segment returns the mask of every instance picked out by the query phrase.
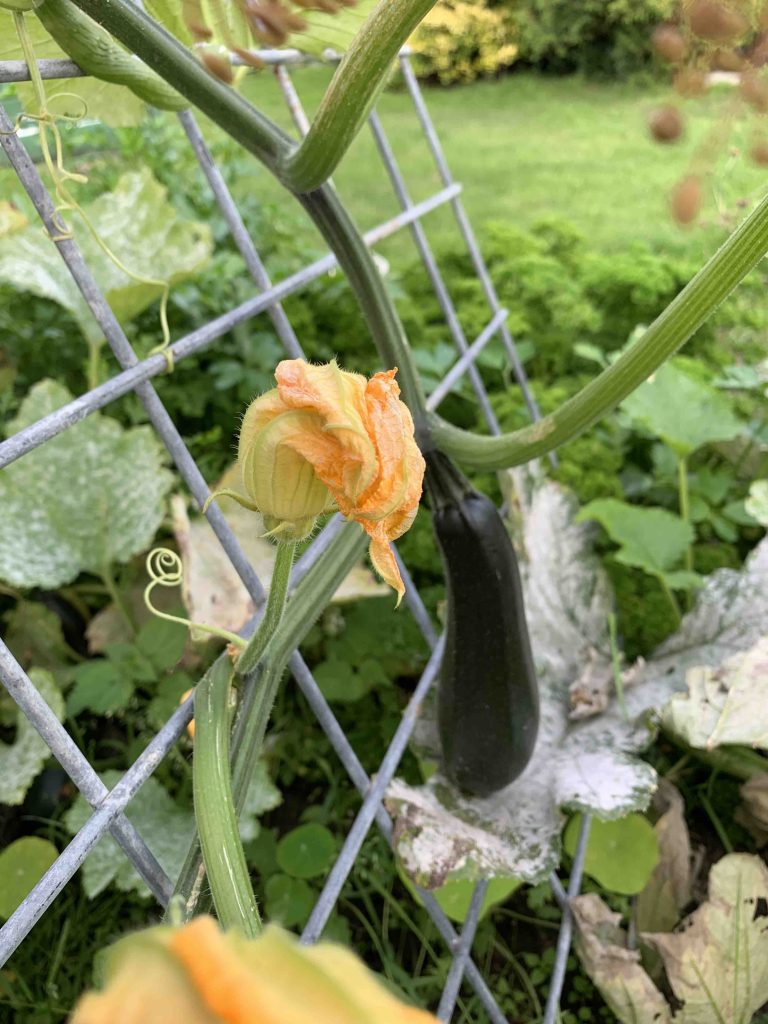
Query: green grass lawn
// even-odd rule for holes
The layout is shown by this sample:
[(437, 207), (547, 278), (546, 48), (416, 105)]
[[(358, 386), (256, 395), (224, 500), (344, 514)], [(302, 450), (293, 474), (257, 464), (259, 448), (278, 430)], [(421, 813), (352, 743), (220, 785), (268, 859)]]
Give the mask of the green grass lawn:
[[(656, 247), (694, 247), (705, 256), (722, 237), (722, 213), (740, 218), (739, 200), (751, 203), (764, 192), (766, 171), (751, 165), (744, 151), (749, 148), (753, 127), (751, 117), (735, 104), (733, 90), (720, 86), (704, 99), (684, 102), (688, 123), (685, 139), (676, 145), (662, 146), (649, 140), (645, 117), (654, 106), (669, 99), (669, 91), (660, 85), (650, 86), (588, 82), (573, 78), (544, 78), (526, 72), (453, 89), (428, 88), (426, 98), (455, 177), (463, 183), (465, 201), (476, 228), (491, 219), (502, 218), (526, 226), (549, 214), (568, 218), (599, 247), (609, 250), (624, 247), (632, 239), (644, 239)], [(366, 128), (338, 170), (334, 180), (362, 227), (370, 227), (398, 210), (370, 133)], [(378, 108), (415, 199), (423, 198), (440, 185), (407, 92), (391, 90), (383, 95)], [(716, 147), (702, 225), (684, 232), (670, 220), (667, 203), (670, 188), (689, 166), (695, 150), (712, 130), (720, 130), (727, 138)], [(247, 86), (249, 97), (263, 110), (290, 128), (276, 81), (266, 74), (252, 77)], [(329, 76), (328, 69), (313, 67), (295, 71), (295, 82), (308, 110), (315, 109)], [(448, 213), (430, 215), (430, 237), (446, 245), (455, 237)], [(279, 199), (279, 189), (264, 171), (246, 187), (257, 187), (266, 198)], [(730, 154), (732, 146), (740, 150), (738, 157)]]

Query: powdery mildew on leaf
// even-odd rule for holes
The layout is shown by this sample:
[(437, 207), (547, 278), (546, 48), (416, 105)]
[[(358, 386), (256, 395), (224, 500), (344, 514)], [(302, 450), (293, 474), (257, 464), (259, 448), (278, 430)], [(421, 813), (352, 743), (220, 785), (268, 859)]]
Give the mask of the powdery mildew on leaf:
[[(650, 712), (657, 712), (675, 691), (682, 690), (688, 666), (716, 663), (755, 642), (768, 620), (768, 542), (762, 542), (740, 572), (721, 570), (711, 576), (677, 634), (665, 642), (647, 664), (638, 665), (625, 695), (626, 717), (614, 699), (605, 714), (577, 723), (569, 721), (569, 690), (588, 662), (609, 661), (607, 622), (613, 599), (610, 586), (591, 545), (591, 528), (573, 521), (578, 510), (575, 498), (558, 484), (538, 479), (527, 469), (508, 474), (514, 486), (508, 495), (520, 558), (528, 623), (539, 680), (541, 701), (540, 732), (532, 759), (521, 778), (486, 800), (468, 799), (453, 789), (438, 773), (420, 788), (395, 779), (388, 790), (387, 804), (396, 821), (396, 849), (406, 871), (423, 885), (437, 885), (450, 878), (474, 879), (506, 873), (536, 883), (559, 864), (563, 809), (590, 812), (605, 820), (646, 808), (656, 785), (656, 771), (637, 757), (652, 739)], [(439, 748), (429, 707), (418, 732), (419, 754)]]
[[(18, 710), (15, 740), (9, 744), (0, 741), (0, 804), (15, 805), (22, 803), (26, 792), (51, 755), (48, 746), (22, 712)], [(64, 700), (51, 673), (41, 669), (31, 669), (29, 675), (39, 693), (59, 720), (64, 720)]]
[[(112, 563), (126, 561), (150, 545), (164, 515), (164, 499), (174, 478), (163, 466), (160, 447), (149, 426), (126, 430), (114, 420), (95, 413), (0, 472), (0, 578), (17, 587), (56, 587), (69, 583), (85, 570), (99, 573)], [(22, 404), (17, 418), (8, 425), (12, 434), (67, 403), (72, 397), (65, 387), (50, 379), (35, 385)]]

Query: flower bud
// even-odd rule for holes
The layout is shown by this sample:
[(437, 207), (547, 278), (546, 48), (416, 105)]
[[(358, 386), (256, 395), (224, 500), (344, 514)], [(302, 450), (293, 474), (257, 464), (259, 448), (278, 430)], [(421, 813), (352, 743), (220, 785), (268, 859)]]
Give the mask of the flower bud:
[(279, 535), (285, 540), (299, 540), (311, 534), (317, 516), (334, 507), (333, 499), (327, 487), (316, 475), (313, 467), (295, 448), (297, 436), (317, 428), (311, 413), (286, 409), (275, 388), (254, 401), (245, 414), (239, 437), (238, 459), (246, 492), (261, 513), (268, 531), (279, 531)]
[(106, 985), (102, 992), (85, 994), (76, 1008), (71, 1024), (165, 1024), (175, 1021), (191, 1024), (354, 1024), (438, 1024), (431, 1014), (406, 1006), (391, 994), (351, 951), (327, 942), (305, 948), (283, 930), (270, 924), (257, 939), (247, 939), (234, 932), (222, 933), (211, 917), (200, 917), (180, 928), (156, 927), (121, 940), (107, 956)]

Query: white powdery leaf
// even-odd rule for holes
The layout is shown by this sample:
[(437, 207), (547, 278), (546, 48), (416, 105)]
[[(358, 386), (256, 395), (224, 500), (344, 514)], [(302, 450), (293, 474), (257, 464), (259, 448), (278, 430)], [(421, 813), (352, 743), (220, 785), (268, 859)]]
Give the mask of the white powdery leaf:
[[(17, 710), (16, 736), (10, 745), (0, 741), (0, 804), (17, 805), (21, 803), (30, 786), (51, 755), (47, 744), (21, 711)], [(31, 669), (29, 675), (40, 695), (60, 722), (64, 716), (64, 699), (51, 673), (41, 669)]]
[[(422, 885), (438, 885), (450, 879), (512, 875), (530, 882), (541, 881), (559, 862), (563, 810), (579, 810), (607, 820), (646, 808), (658, 782), (654, 769), (637, 757), (653, 736), (652, 712), (657, 713), (672, 694), (684, 688), (686, 670), (693, 665), (716, 663), (756, 642), (768, 619), (768, 541), (758, 546), (740, 573), (725, 569), (711, 575), (677, 634), (665, 642), (648, 663), (638, 663), (627, 683), (624, 711), (613, 699), (604, 714), (577, 722), (569, 721), (569, 690), (588, 665), (610, 660), (607, 619), (613, 603), (611, 588), (590, 544), (591, 529), (573, 521), (579, 507), (570, 492), (525, 470), (508, 475), (513, 486), (506, 495), (516, 529), (528, 624), (540, 686), (540, 729), (533, 756), (524, 773), (514, 783), (487, 799), (471, 799), (459, 793), (438, 774), (418, 788), (395, 779), (388, 790), (387, 805), (395, 819), (396, 850), (406, 870)], [(422, 753), (439, 748), (430, 704), (419, 725), (418, 742)]]
[[(56, 587), (69, 583), (85, 570), (100, 573), (113, 562), (124, 562), (149, 546), (163, 518), (166, 496), (174, 478), (163, 466), (161, 449), (149, 426), (125, 430), (114, 420), (95, 413), (0, 472), (0, 578), (17, 587)], [(11, 434), (18, 431), (67, 403), (72, 397), (66, 388), (51, 379), (36, 384), (26, 397), (16, 418), (9, 426)]]

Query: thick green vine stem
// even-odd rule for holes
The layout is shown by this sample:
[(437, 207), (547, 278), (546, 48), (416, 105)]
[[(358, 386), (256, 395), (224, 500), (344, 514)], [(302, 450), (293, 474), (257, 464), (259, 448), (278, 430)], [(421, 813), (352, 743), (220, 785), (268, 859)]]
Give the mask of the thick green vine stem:
[(481, 437), (453, 426), (434, 415), (430, 421), (432, 436), (438, 447), (464, 465), (475, 470), (493, 471), (524, 463), (545, 454), (581, 434), (614, 408), (686, 342), (730, 293), (760, 261), (768, 250), (768, 196), (745, 220), (640, 338), (613, 364), (557, 410), (529, 427), (496, 437)]
[(285, 608), (292, 565), (297, 544), (291, 541), (278, 543), (269, 593), (263, 617), (257, 629), (238, 658), (234, 668), (237, 674), (243, 677), (255, 668), (263, 654), (279, 623)]
[(34, 12), (55, 41), (83, 70), (106, 81), (126, 86), (141, 99), (161, 109), (178, 111), (187, 108), (189, 102), (159, 76), (115, 43), (109, 34), (96, 25), (65, 0), (39, 0), (34, 7)]
[[(344, 578), (363, 553), (367, 543), (367, 537), (357, 524), (349, 523), (343, 529), (297, 587), (286, 606), (284, 615), (263, 656), (258, 670), (250, 675), (245, 683), (233, 730), (231, 750), (231, 790), (236, 814), (241, 813), (249, 783), (260, 755), (264, 736), (280, 680), (291, 655), (313, 624)], [(181, 906), (184, 921), (206, 909), (207, 892), (199, 842), (196, 838), (191, 845), (175, 887), (175, 907)], [(223, 654), (215, 665), (223, 664), (231, 671), (228, 655)]]
[(261, 920), (249, 876), (239, 832), (230, 776), (229, 740), (230, 736), (230, 710), (229, 703), (232, 668), (227, 659), (219, 659), (197, 685), (195, 696), (195, 746), (193, 762), (193, 786), (196, 823), (204, 863), (218, 917), (225, 928), (237, 928), (250, 938), (257, 935), (261, 927)]
[(401, 47), (422, 19), (434, 5), (437, 0), (380, 0), (358, 32), (341, 62), (314, 118), (309, 132), (297, 150), (293, 151), (282, 164), (280, 174), (287, 186), (296, 193), (313, 191), (328, 180), (367, 118), (388, 75), (393, 61)]
[[(208, 73), (191, 52), (129, 0), (64, 0), (77, 6), (111, 33), (246, 149), (253, 154), (291, 191), (290, 185), (282, 178), (281, 169), (295, 149), (295, 142), (276, 125), (250, 105), (243, 97)], [(334, 252), (357, 298), (384, 366), (389, 368), (397, 365), (404, 398), (421, 430), (426, 422), (425, 401), (413, 359), (397, 314), (372, 257), (350, 217), (329, 185), (324, 185), (310, 193), (298, 197)], [(337, 77), (336, 89), (342, 89)]]

